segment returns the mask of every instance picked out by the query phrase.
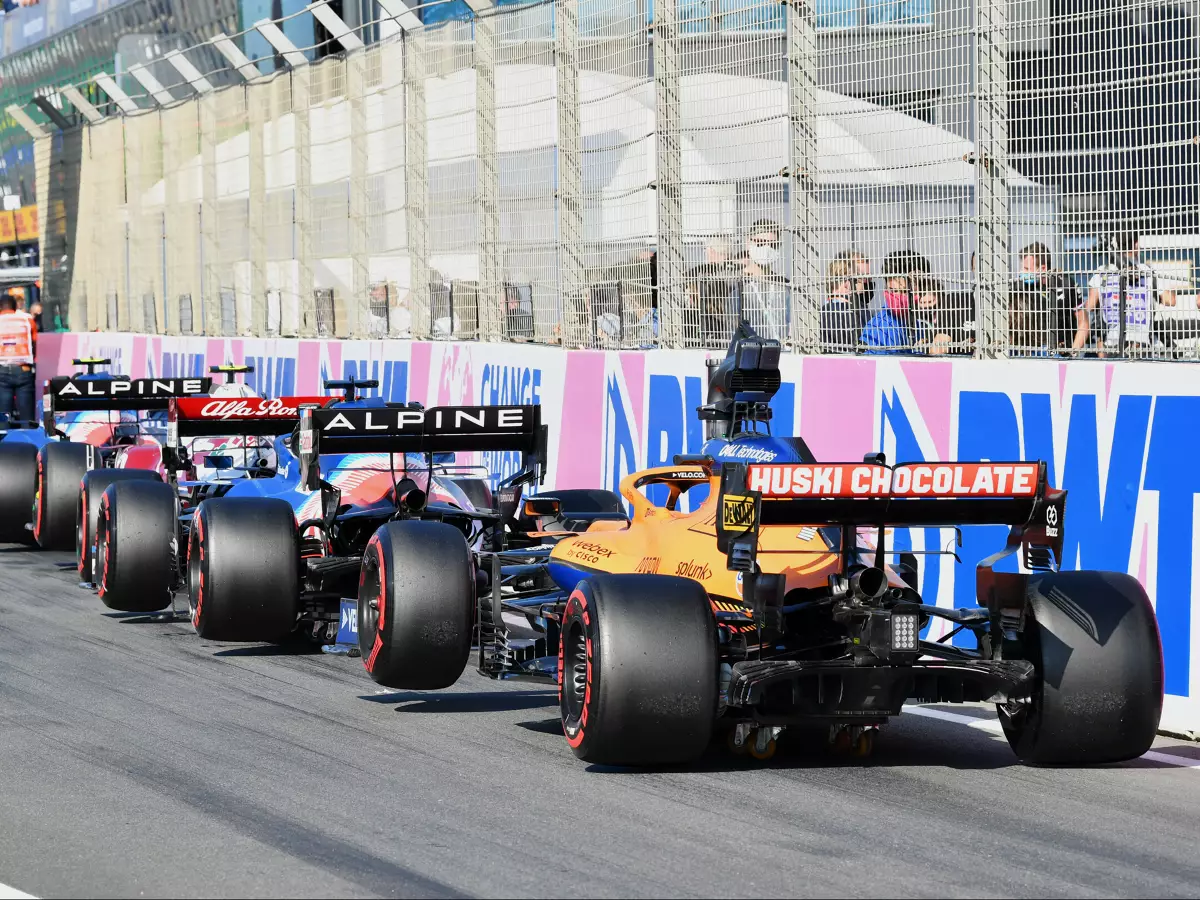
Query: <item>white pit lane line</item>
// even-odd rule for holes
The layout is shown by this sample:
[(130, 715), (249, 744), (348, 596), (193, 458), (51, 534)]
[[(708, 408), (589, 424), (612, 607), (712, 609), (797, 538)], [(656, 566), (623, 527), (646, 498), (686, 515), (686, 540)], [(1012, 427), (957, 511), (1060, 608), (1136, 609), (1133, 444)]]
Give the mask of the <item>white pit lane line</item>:
[(33, 895), (27, 894), (0, 882), (0, 900), (36, 900)]
[[(975, 717), (932, 708), (917, 706), (904, 706), (904, 713), (955, 723), (990, 733), (1003, 738), (1002, 727), (997, 719)], [(1176, 767), (1200, 770), (1200, 760), (1151, 750), (1144, 754), (1141, 759)]]

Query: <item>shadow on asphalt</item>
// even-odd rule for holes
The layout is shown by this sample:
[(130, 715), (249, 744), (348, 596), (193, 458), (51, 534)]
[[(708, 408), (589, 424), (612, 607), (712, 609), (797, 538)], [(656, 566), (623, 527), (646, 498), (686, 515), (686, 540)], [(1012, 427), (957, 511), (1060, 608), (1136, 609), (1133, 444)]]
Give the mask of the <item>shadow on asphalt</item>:
[(187, 622), (187, 616), (182, 613), (176, 615), (167, 610), (156, 612), (142, 612), (112, 611), (101, 613), (104, 617), (118, 621), (122, 624), (160, 624), (174, 622)]
[(961, 770), (997, 770), (1021, 765), (1006, 745), (996, 742), (982, 743), (973, 735), (959, 742), (910, 733), (877, 736), (874, 750), (870, 757), (862, 758), (832, 751), (823, 734), (798, 730), (782, 734), (775, 757), (767, 761), (759, 761), (748, 755), (737, 755), (727, 747), (724, 736), (718, 736), (697, 762), (679, 766), (625, 767), (590, 765), (586, 771), (609, 774), (638, 774), (660, 772), (717, 773), (762, 770), (859, 770), (905, 768), (943, 768)]
[(227, 657), (279, 657), (313, 655), (321, 655), (321, 646), (303, 639), (297, 641), (280, 644), (237, 646), (216, 651), (213, 656), (218, 658)]
[(563, 728), (560, 716), (556, 717), (537, 721), (522, 722), (516, 723), (519, 727), (535, 733), (561, 736), (563, 733)]
[(488, 692), (439, 693), (400, 692), (361, 696), (360, 699), (382, 704), (398, 704), (395, 711), (406, 713), (475, 713), (516, 711), (552, 707), (558, 704), (557, 692), (526, 692), (490, 691)]
[(20, 544), (16, 545), (7, 545), (0, 548), (0, 554), (24, 554), (28, 553), (41, 552), (40, 548), (35, 545), (25, 545)]

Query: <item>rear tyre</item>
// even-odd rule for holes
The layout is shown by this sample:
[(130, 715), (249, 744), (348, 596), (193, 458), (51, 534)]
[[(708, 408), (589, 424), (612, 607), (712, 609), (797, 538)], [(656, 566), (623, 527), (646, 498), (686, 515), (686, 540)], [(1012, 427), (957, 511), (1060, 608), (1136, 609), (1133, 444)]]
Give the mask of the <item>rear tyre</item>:
[(35, 445), (21, 442), (0, 442), (0, 542), (11, 543), (33, 543), (33, 534), (26, 526), (31, 522), (37, 487), (37, 467), (38, 449)]
[(85, 473), (78, 493), (76, 523), (76, 546), (77, 568), (82, 584), (94, 584), (97, 577), (97, 568), (95, 564), (96, 530), (101, 500), (108, 487), (114, 483), (126, 481), (162, 481), (157, 472), (135, 469), (97, 469)]
[(34, 537), (41, 548), (46, 550), (69, 551), (74, 545), (78, 499), (82, 480), (88, 470), (89, 445), (66, 442), (52, 441), (39, 450), (37, 459), (38, 491), (34, 514)]
[(203, 501), (193, 519), (189, 544), (188, 568), (189, 598), (193, 624), (200, 637), (213, 641), (282, 643), (294, 631), (297, 621), (299, 593), (299, 542), (293, 507), (283, 500), (264, 498), (220, 498)]
[(176, 498), (170, 485), (148, 480), (114, 482), (102, 495), (98, 517), (96, 566), (100, 599), (110, 609), (133, 612), (155, 612), (170, 607), (175, 584), (177, 523)]
[(1028, 702), (997, 707), (1006, 738), (1020, 759), (1028, 764), (1070, 765), (1112, 763), (1139, 757), (1149, 749), (1157, 732), (1163, 701), (1162, 649), (1154, 611), (1140, 583), (1125, 573), (1082, 571), (1029, 577), (1027, 589), (1028, 615), (1022, 655), (1036, 666), (1037, 682)]
[(379, 528), (367, 546), (361, 569), (358, 604), (358, 629), (360, 650), (367, 670), (375, 681), (388, 687), (411, 690), (439, 690), (453, 685), (464, 672), (471, 650), (476, 598), (475, 564), (462, 532), (446, 523), (412, 520), (389, 523)]
[(695, 580), (651, 575), (604, 575), (583, 580), (569, 598), (565, 609), (559, 657), (561, 715), (566, 738), (578, 758), (602, 765), (667, 765), (691, 762), (702, 754), (712, 738), (718, 698), (717, 631), (706, 592)]

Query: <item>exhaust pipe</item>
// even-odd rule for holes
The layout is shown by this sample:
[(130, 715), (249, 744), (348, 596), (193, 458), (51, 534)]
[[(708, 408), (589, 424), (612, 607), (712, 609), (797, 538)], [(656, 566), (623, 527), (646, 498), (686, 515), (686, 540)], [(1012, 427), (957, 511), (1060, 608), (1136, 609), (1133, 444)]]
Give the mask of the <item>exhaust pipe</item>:
[(417, 488), (413, 488), (402, 494), (399, 500), (399, 504), (410, 513), (414, 514), (419, 513), (425, 508), (427, 501), (427, 493)]
[(888, 583), (886, 574), (882, 569), (875, 567), (865, 567), (856, 571), (850, 576), (849, 583), (851, 593), (854, 598), (863, 602), (878, 600), (887, 591)]

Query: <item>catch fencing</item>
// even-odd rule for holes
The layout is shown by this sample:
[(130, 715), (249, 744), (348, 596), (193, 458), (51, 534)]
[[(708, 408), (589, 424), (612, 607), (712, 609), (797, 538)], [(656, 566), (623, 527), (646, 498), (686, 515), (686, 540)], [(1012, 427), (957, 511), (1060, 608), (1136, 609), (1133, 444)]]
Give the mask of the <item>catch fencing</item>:
[[(800, 352), (1196, 358), (1200, 101), (1196, 77), (1200, 7), (1197, 3), (1011, 0), (679, 0), (545, 0), (399, 31), (356, 49), (196, 95), (181, 81), (169, 105), (134, 97), (142, 109), (85, 125), (69, 297), (71, 329), (222, 336), (453, 339), (548, 343), (575, 348), (724, 347), (740, 319)], [(52, 154), (41, 153), (39, 177), (52, 177)]]

